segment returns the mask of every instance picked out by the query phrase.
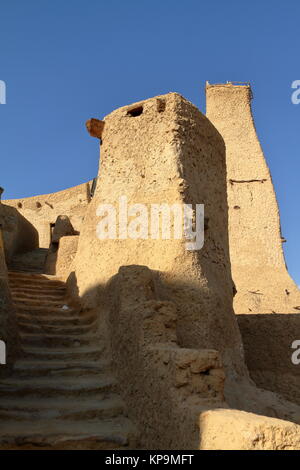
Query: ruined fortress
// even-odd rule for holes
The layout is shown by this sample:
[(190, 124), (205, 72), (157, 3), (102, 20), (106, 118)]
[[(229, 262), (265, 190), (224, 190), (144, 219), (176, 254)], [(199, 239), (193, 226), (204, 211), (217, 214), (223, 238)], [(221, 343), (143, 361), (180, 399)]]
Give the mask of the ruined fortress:
[[(224, 449), (261, 450), (300, 449), (300, 366), (291, 361), (293, 341), (300, 340), (300, 292), (287, 272), (283, 252), (279, 213), (271, 177), (256, 133), (251, 110), (252, 95), (250, 84), (206, 84), (207, 111), (206, 116), (178, 93), (170, 93), (117, 109), (102, 120), (92, 119), (87, 122), (88, 132), (100, 140), (101, 162), (97, 179), (57, 193), (15, 200), (3, 200), (0, 206), (1, 227), (0, 260), (0, 337), (7, 345), (7, 365), (0, 365), (0, 449)], [(96, 234), (98, 204), (116, 205), (124, 194), (130, 204), (205, 204), (205, 240), (201, 251), (187, 251), (183, 239), (99, 239)]]

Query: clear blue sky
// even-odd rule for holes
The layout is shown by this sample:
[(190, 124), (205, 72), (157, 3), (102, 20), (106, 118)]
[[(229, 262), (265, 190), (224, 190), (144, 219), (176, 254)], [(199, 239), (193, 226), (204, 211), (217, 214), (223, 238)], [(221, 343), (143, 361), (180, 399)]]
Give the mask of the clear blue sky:
[(102, 117), (117, 107), (142, 99), (171, 91), (180, 92), (205, 112), (204, 82), (251, 81), (255, 98), (253, 104), (257, 128), (273, 178), (281, 212), (283, 234), (288, 240), (285, 250), (289, 270), (296, 281), (300, 285), (300, 258), (298, 246), (300, 223), (298, 214), (300, 166), (299, 150), (300, 138), (300, 105), (291, 105), (291, 82), (300, 78), (299, 59), (300, 0), (254, 0), (248, 1), (238, 0), (204, 0), (0, 0), (0, 79), (7, 83), (7, 105), (0, 105), (1, 186), (5, 188), (5, 198), (16, 198), (56, 191), (84, 182), (96, 175), (98, 163), (98, 142), (87, 135), (84, 123), (90, 117)]

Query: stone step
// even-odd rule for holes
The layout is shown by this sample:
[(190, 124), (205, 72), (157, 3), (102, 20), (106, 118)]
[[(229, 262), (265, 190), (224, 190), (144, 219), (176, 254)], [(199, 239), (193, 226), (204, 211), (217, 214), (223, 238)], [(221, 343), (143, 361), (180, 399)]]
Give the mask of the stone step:
[(10, 288), (11, 293), (13, 298), (17, 300), (22, 299), (32, 300), (37, 301), (37, 300), (48, 301), (55, 301), (62, 302), (66, 296), (66, 292), (63, 290), (57, 292), (52, 290), (51, 291), (46, 293), (35, 290), (32, 290), (32, 292), (26, 291), (22, 288), (18, 289), (14, 288)]
[(97, 335), (68, 335), (40, 334), (42, 333), (37, 334), (21, 333), (20, 336), (22, 345), (34, 346), (54, 348), (67, 347), (74, 348), (82, 346), (87, 346), (91, 344), (96, 342), (98, 338)]
[(33, 294), (35, 299), (37, 297), (39, 298), (44, 295), (52, 295), (56, 296), (67, 295), (67, 291), (66, 286), (53, 286), (50, 284), (38, 284), (34, 285), (32, 284), (28, 285), (11, 281), (9, 281), (9, 285), (11, 292), (14, 292), (18, 294), (22, 293), (27, 294)]
[(19, 289), (23, 290), (24, 292), (28, 292), (30, 288), (32, 290), (30, 291), (43, 293), (46, 292), (51, 294), (55, 293), (66, 292), (66, 286), (62, 284), (55, 284), (55, 281), (28, 282), (24, 283), (16, 280), (9, 280), (9, 285), (12, 290)]
[(101, 373), (108, 370), (110, 365), (110, 361), (102, 359), (97, 361), (79, 360), (51, 360), (39, 361), (31, 359), (22, 359), (24, 360), (19, 360), (15, 363), (13, 371), (15, 376), (22, 377), (53, 376), (75, 376), (79, 377), (85, 375), (89, 375)]
[(41, 287), (43, 288), (36, 288), (28, 287), (24, 285), (18, 286), (13, 286), (11, 282), (10, 283), (10, 289), (12, 293), (16, 293), (18, 294), (22, 293), (27, 295), (31, 295), (32, 294), (35, 298), (40, 297), (44, 295), (57, 296), (61, 296), (66, 295), (67, 292), (65, 287), (63, 287), (47, 288)]
[(56, 419), (43, 421), (23, 422), (16, 423), (9, 421), (1, 423), (0, 440), (0, 449), (19, 449), (53, 449), (73, 449), (80, 450), (87, 449), (92, 450), (125, 449), (129, 446), (134, 447), (133, 443), (135, 430), (131, 422), (126, 417), (117, 417), (112, 419), (84, 421), (86, 420), (70, 421)]
[(92, 376), (76, 377), (53, 376), (39, 377), (35, 377), (33, 381), (31, 377), (11, 377), (1, 380), (0, 385), (0, 398), (2, 403), (2, 397), (10, 398), (10, 396), (19, 397), (56, 397), (85, 397), (110, 391), (114, 391), (116, 387), (116, 382), (115, 378), (105, 373), (101, 374), (99, 373), (96, 377)]
[(21, 333), (45, 334), (49, 335), (53, 334), (61, 336), (62, 335), (77, 335), (90, 333), (96, 330), (97, 322), (95, 322), (85, 325), (87, 324), (72, 325), (74, 324), (64, 325), (60, 324), (46, 323), (40, 324), (38, 319), (38, 321), (29, 323), (18, 321), (18, 326)]
[[(14, 272), (18, 272), (23, 273), (25, 268), (23, 267), (25, 266), (14, 264), (10, 264), (9, 267), (10, 270)], [(33, 267), (33, 268), (27, 270), (26, 272), (29, 273), (41, 275), (43, 275), (44, 269), (45, 268), (37, 268)]]
[(70, 308), (64, 300), (64, 299), (58, 299), (51, 300), (42, 298), (29, 299), (20, 295), (14, 295), (13, 297), (13, 301), (15, 305), (20, 306), (36, 307), (37, 306), (44, 307), (57, 308), (61, 308), (64, 306)]
[(37, 287), (46, 288), (52, 287), (50, 288), (56, 288), (65, 287), (65, 283), (59, 280), (51, 280), (47, 278), (43, 278), (42, 276), (39, 278), (33, 278), (29, 277), (28, 279), (24, 278), (18, 278), (14, 276), (14, 277), (9, 276), (8, 278), (9, 282), (10, 285), (20, 287), (24, 286), (25, 287), (29, 287), (33, 288)]
[(66, 326), (70, 326), (89, 325), (95, 322), (95, 314), (79, 314), (75, 316), (71, 315), (66, 316), (62, 314), (63, 315), (58, 316), (44, 315), (40, 316), (26, 312), (17, 312), (18, 323), (30, 325), (39, 325), (43, 328), (43, 325), (50, 325), (60, 327)]
[(59, 276), (46, 274), (44, 273), (26, 272), (18, 270), (17, 271), (9, 270), (8, 271), (8, 276), (11, 280), (12, 279), (20, 280), (21, 282), (25, 282), (33, 280), (34, 281), (50, 281), (48, 282), (55, 281), (64, 282), (62, 278)]
[(38, 299), (32, 300), (34, 299), (29, 299), (13, 296), (13, 302), (17, 309), (20, 307), (22, 308), (25, 307), (29, 309), (38, 307), (43, 308), (59, 309), (68, 310), (71, 308), (64, 299), (58, 300), (50, 300)]
[(99, 397), (95, 396), (86, 398), (81, 397), (76, 400), (62, 397), (58, 400), (55, 398), (42, 398), (35, 399), (24, 397), (21, 402), (19, 398), (13, 399), (9, 398), (1, 401), (0, 406), (0, 417), (1, 421), (5, 420), (10, 421), (22, 421), (26, 420), (30, 421), (50, 419), (77, 420), (105, 419), (122, 415), (124, 411), (124, 403), (118, 395), (110, 393), (106, 396), (100, 395)]
[(43, 260), (35, 260), (35, 262), (30, 264), (24, 263), (24, 260), (15, 258), (8, 263), (8, 268), (9, 272), (20, 272), (28, 274), (35, 273), (36, 270), (40, 271), (43, 270), (44, 264)]
[(63, 284), (65, 283), (62, 280), (59, 276), (44, 274), (39, 274), (24, 272), (19, 272), (21, 271), (16, 272), (9, 270), (8, 273), (8, 277), (11, 279), (19, 279), (25, 282), (32, 280), (43, 281), (58, 281)]
[(73, 348), (63, 348), (57, 349), (46, 347), (41, 348), (39, 347), (22, 346), (23, 356), (21, 357), (28, 359), (32, 359), (40, 361), (57, 360), (62, 360), (66, 361), (71, 360), (96, 360), (101, 359), (106, 348), (106, 345), (104, 341), (98, 341), (96, 346), (83, 347)]
[(42, 306), (32, 306), (21, 304), (15, 304), (16, 306), (16, 310), (19, 312), (25, 312), (30, 313), (30, 314), (39, 316), (40, 315), (44, 315), (53, 314), (58, 316), (61, 314), (64, 316), (74, 316), (74, 314), (78, 313), (78, 308), (66, 306), (69, 308), (64, 308)]

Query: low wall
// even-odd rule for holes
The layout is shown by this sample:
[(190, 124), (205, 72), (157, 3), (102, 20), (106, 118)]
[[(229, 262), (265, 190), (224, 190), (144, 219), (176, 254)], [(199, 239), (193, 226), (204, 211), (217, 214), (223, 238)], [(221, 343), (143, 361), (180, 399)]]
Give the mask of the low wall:
[(70, 236), (64, 236), (60, 238), (58, 248), (50, 248), (47, 258), (45, 268), (45, 272), (48, 274), (54, 274), (64, 279), (67, 279), (72, 269), (73, 263), (76, 255), (78, 244), (79, 235), (72, 235)]
[(39, 246), (42, 248), (49, 248), (51, 237), (51, 228), (55, 223), (58, 216), (63, 215), (68, 216), (75, 231), (80, 232), (82, 222), (85, 214), (86, 208), (91, 199), (91, 182), (88, 182), (65, 190), (50, 194), (36, 196), (27, 198), (7, 200), (3, 201), (6, 205), (16, 208), (35, 228), (39, 235)]

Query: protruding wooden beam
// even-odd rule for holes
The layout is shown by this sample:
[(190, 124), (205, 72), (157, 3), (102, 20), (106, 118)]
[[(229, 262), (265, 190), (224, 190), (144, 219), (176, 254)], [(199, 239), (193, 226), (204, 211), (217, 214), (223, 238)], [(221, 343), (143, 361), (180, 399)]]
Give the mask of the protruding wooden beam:
[(96, 137), (97, 138), (102, 139), (102, 134), (104, 127), (105, 122), (97, 119), (95, 118), (91, 118), (86, 122), (86, 126), (87, 130), (92, 137)]

